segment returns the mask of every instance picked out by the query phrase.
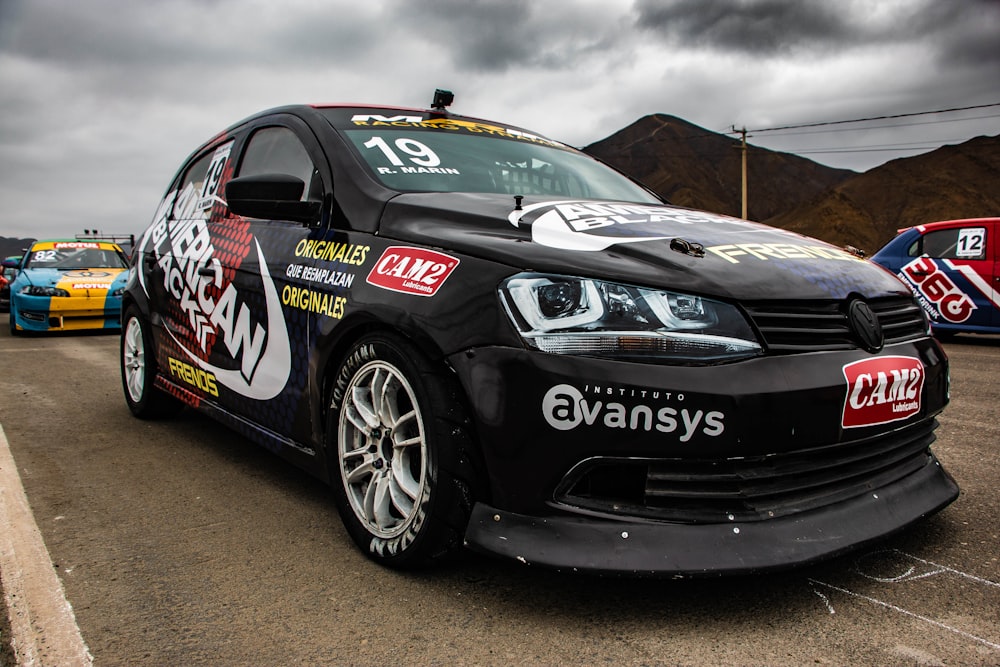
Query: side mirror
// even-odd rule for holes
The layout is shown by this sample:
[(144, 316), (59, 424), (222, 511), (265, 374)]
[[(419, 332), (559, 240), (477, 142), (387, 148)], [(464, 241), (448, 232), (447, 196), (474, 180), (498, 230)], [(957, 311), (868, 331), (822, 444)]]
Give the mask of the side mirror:
[(2, 266), (5, 268), (12, 268), (16, 269), (19, 268), (20, 262), (20, 258), (6, 258), (2, 260)]
[(226, 183), (225, 192), (229, 210), (236, 214), (254, 218), (277, 220), (290, 220), (310, 224), (318, 220), (322, 204), (316, 201), (300, 201), (306, 184), (299, 178), (285, 174), (269, 173), (235, 178)]

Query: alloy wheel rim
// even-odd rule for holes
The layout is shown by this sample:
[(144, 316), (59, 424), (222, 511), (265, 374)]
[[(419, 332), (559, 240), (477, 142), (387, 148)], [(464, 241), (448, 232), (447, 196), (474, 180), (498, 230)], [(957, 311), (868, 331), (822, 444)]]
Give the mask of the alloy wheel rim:
[(390, 539), (403, 533), (410, 527), (419, 510), (419, 500), (423, 497), (427, 482), (428, 456), (422, 417), (411, 386), (399, 370), (384, 361), (373, 361), (362, 367), (354, 376), (346, 391), (339, 424), (338, 455), (342, 480), (352, 510), (369, 532), (382, 538)]
[(137, 319), (131, 318), (127, 326), (124, 338), (123, 363), (127, 389), (131, 400), (137, 403), (142, 399), (145, 376), (144, 349), (141, 327)]

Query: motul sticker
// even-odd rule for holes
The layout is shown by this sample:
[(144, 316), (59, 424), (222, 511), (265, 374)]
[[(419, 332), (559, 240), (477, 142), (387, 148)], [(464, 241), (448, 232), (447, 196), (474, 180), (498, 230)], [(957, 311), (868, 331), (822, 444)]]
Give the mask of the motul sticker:
[(67, 248), (74, 249), (78, 248), (83, 249), (100, 249), (100, 245), (95, 242), (57, 242), (52, 246), (57, 249), (63, 249)]
[(438, 252), (414, 247), (391, 246), (385, 250), (368, 275), (366, 281), (375, 286), (393, 291), (423, 296), (433, 296), (460, 262), (458, 259)]
[(842, 428), (852, 428), (884, 424), (906, 419), (920, 412), (925, 367), (918, 358), (898, 356), (886, 356), (862, 360), (843, 366), (843, 372), (847, 382), (848, 392), (843, 411)]

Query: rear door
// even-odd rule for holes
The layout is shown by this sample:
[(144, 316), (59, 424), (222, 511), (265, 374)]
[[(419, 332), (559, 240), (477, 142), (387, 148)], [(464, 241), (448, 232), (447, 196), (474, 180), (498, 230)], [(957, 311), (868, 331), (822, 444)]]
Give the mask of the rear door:
[[(310, 398), (315, 388), (315, 364), (311, 362), (317, 343), (316, 329), (330, 330), (344, 315), (346, 300), (337, 272), (329, 269), (329, 264), (316, 261), (317, 254), (347, 252), (346, 234), (331, 230), (326, 222), (318, 220), (311, 224), (287, 220), (247, 218), (226, 212), (212, 226), (223, 274), (214, 323), (218, 338), (212, 349), (211, 371), (223, 388), (218, 399), (225, 410), (255, 424), (285, 442), (310, 449), (310, 435), (316, 431)], [(319, 143), (307, 125), (295, 116), (281, 114), (256, 121), (248, 130), (246, 142), (231, 174), (235, 178), (279, 173), (294, 176), (304, 183), (301, 200), (328, 201), (332, 186), (328, 163)]]

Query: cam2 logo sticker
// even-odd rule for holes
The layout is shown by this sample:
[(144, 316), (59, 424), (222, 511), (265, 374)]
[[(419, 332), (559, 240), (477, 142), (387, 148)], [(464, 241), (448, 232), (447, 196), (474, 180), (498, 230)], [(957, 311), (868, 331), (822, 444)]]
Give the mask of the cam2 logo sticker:
[(923, 363), (918, 358), (902, 356), (886, 356), (866, 359), (847, 364), (842, 369), (847, 385), (847, 392), (842, 415), (842, 427), (846, 429), (885, 424), (906, 419), (920, 412), (923, 386), (925, 375)]
[(434, 296), (461, 261), (457, 258), (431, 250), (405, 246), (391, 246), (386, 248), (367, 276), (366, 282), (374, 286), (393, 291), (427, 297)]

